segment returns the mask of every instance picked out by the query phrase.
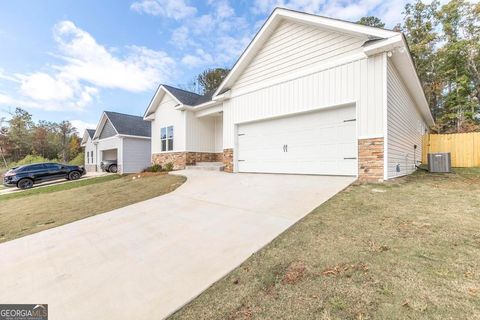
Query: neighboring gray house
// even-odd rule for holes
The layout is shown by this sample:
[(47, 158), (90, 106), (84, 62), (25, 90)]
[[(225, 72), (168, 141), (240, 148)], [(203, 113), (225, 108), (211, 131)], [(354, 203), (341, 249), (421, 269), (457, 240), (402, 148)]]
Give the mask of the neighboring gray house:
[(87, 129), (82, 140), (82, 145), (85, 149), (85, 168), (89, 171), (101, 171), (100, 165), (103, 160), (117, 160), (118, 170), (119, 173), (130, 173), (139, 172), (150, 165), (151, 161), (151, 125), (149, 121), (144, 121), (142, 117), (114, 112), (109, 111), (105, 111), (102, 115), (100, 120), (95, 130)]

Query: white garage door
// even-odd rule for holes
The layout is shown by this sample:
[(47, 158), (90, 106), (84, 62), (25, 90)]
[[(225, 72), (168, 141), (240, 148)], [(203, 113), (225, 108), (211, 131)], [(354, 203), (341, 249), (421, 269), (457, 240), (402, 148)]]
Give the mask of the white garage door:
[(339, 175), (357, 175), (357, 151), (355, 106), (346, 106), (312, 113), (308, 113), (275, 119), (238, 125), (238, 172), (275, 173), (310, 174)]

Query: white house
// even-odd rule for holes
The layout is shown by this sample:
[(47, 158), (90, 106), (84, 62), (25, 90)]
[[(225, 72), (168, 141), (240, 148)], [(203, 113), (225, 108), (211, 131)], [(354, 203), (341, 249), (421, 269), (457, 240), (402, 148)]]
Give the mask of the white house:
[(95, 130), (86, 129), (81, 145), (85, 148), (85, 167), (87, 171), (100, 171), (101, 162), (105, 160), (117, 160), (117, 172), (122, 173), (130, 173), (139, 172), (151, 164), (151, 124), (139, 116), (129, 115), (115, 112), (105, 111), (102, 115), (100, 120)]
[(174, 162), (176, 169), (201, 161), (223, 161), (227, 172), (285, 173), (357, 176), (360, 180), (381, 181), (413, 172), (420, 160), (422, 151), (421, 138), (434, 123), (405, 39), (401, 33), (284, 9), (275, 9), (213, 96), (201, 96), (164, 85), (159, 87), (145, 113), (144, 119), (152, 122), (152, 161), (158, 163)]

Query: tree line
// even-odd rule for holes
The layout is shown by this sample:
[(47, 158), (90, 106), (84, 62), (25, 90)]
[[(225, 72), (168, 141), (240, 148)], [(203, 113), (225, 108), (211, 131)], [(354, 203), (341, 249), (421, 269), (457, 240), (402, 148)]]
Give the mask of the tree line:
[[(405, 6), (403, 22), (397, 25), (394, 30), (403, 32), (406, 38), (421, 82), (429, 105), (437, 125), (432, 129), (442, 133), (480, 131), (480, 3), (475, 4), (462, 0), (453, 0), (441, 6), (438, 0), (426, 4), (418, 0)], [(362, 18), (358, 22), (367, 25), (378, 27), (385, 27), (384, 23), (377, 17), (370, 16)]]
[(57, 159), (65, 163), (70, 161), (79, 155), (82, 151), (80, 146), (81, 140), (78, 136), (76, 129), (69, 121), (53, 122), (40, 120), (36, 124), (32, 119), (32, 115), (28, 112), (20, 108), (16, 108), (9, 120), (2, 119), (0, 130), (0, 153), (3, 158), (1, 162), (15, 162), (24, 158), (28, 155), (35, 155), (47, 159)]

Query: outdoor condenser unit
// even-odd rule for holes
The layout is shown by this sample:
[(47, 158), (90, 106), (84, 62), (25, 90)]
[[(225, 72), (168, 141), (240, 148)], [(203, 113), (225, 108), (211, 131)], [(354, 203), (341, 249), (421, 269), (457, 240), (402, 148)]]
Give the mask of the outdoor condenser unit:
[(429, 172), (438, 173), (446, 173), (451, 172), (451, 153), (429, 153), (428, 156), (428, 168)]

